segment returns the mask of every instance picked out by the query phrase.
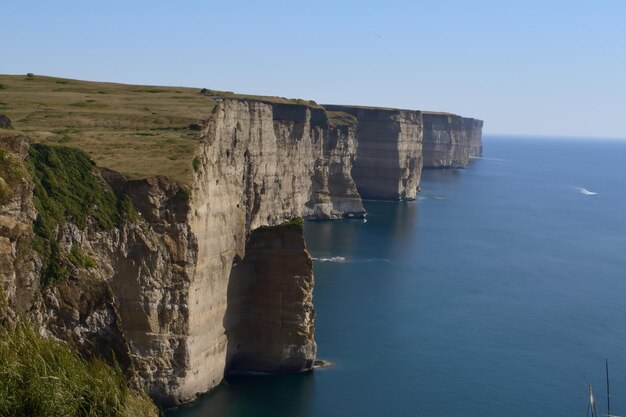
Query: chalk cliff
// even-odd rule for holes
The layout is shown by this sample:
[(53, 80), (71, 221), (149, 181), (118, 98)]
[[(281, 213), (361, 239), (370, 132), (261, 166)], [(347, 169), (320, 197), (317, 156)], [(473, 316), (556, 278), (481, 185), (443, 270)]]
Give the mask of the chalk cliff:
[[(4, 153), (16, 154), (7, 144), (19, 148), (19, 156), (9, 156), (20, 163), (22, 175), (12, 199), (2, 205), (3, 235), (2, 283), (10, 306), (4, 318), (25, 311), (49, 335), (87, 347), (96, 340), (105, 356), (113, 352), (134, 377), (161, 404), (170, 405), (188, 401), (218, 384), (229, 370), (228, 362), (236, 369), (296, 372), (312, 369), (315, 356), (312, 264), (304, 245), (301, 227), (279, 226), (292, 218), (309, 217), (322, 219), (364, 215), (363, 207), (350, 173), (356, 147), (354, 126), (330, 124), (323, 108), (300, 105), (286, 105), (250, 100), (219, 100), (207, 113), (194, 163), (195, 178), (189, 190), (163, 177), (129, 180), (112, 171), (77, 172), (67, 178), (95, 177), (106, 198), (129, 199), (138, 216), (122, 218), (112, 227), (102, 227), (91, 217), (82, 225), (69, 218), (52, 230), (67, 278), (53, 284), (40, 282), (39, 276), (49, 270), (41, 256), (29, 248), (37, 215), (33, 205), (33, 185), (26, 174), (27, 143), (20, 139), (3, 140)], [(66, 261), (76, 251), (94, 260), (89, 268)], [(63, 187), (72, 190), (81, 184), (69, 183)], [(249, 334), (266, 335), (251, 340)], [(287, 261), (273, 258), (288, 255)], [(45, 183), (54, 187), (57, 179)], [(55, 156), (44, 163), (54, 163)]]
[(423, 155), (425, 168), (461, 168), (467, 166), (471, 157), (482, 156), (482, 121), (447, 113), (423, 112), (423, 119), (424, 134), (423, 139)]
[(470, 156), (481, 154), (481, 121), (448, 116), (439, 119), (418, 111), (347, 106), (329, 106), (258, 99), (217, 98), (209, 100), (193, 156), (193, 180), (184, 185), (164, 177), (130, 179), (114, 171), (97, 168), (81, 150), (29, 143), (17, 134), (5, 135), (0, 141), (0, 325), (13, 326), (20, 315), (28, 317), (47, 336), (73, 341), (86, 356), (115, 357), (134, 384), (147, 390), (162, 406), (185, 403), (220, 383), (226, 373), (243, 371), (300, 372), (312, 369), (315, 355), (312, 261), (306, 249), (299, 218), (328, 219), (365, 216), (361, 199), (412, 200), (418, 191), (423, 158), (428, 166), (464, 166)]
[(328, 110), (344, 112), (355, 117), (357, 121), (357, 130), (356, 134), (358, 143), (356, 160), (352, 172), (352, 176), (362, 197), (366, 199), (395, 200), (414, 200), (418, 191), (422, 165), (422, 115), (421, 111), (334, 105), (323, 105)]

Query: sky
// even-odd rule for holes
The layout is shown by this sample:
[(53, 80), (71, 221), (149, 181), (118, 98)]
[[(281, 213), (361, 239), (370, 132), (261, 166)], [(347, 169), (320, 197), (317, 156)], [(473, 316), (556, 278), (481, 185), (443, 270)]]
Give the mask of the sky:
[(427, 1), (327, 1), (252, 1), (232, 0), (210, 1), (116, 1), (74, 1), (2, 0), (0, 32), (0, 74), (31, 73), (88, 80), (155, 85), (175, 85), (316, 100), (320, 103), (353, 104), (451, 112), (485, 120), (484, 132), (493, 133), (626, 138), (626, 0), (564, 1), (545, 0), (507, 1), (476, 0), (472, 1), (433, 0)]

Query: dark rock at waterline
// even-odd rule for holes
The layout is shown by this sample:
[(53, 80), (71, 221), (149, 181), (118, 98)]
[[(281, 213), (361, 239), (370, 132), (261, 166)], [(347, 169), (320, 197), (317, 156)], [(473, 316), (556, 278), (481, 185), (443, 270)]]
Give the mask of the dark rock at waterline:
[(325, 360), (317, 359), (314, 363), (314, 369), (329, 368), (334, 366), (334, 363)]

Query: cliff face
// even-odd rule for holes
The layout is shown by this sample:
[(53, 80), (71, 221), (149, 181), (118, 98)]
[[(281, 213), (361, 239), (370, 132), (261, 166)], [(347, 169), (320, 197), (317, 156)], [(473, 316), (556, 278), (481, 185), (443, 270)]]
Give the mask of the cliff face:
[[(115, 356), (130, 378), (164, 406), (187, 402), (220, 383), (226, 373), (238, 371), (299, 372), (311, 369), (315, 359), (312, 263), (303, 240), (301, 225), (289, 223), (294, 218), (332, 219), (364, 216), (361, 197), (386, 200), (415, 199), (422, 167), (422, 113), (417, 111), (336, 106), (320, 106), (266, 101), (217, 98), (207, 110), (193, 158), (194, 177), (188, 188), (163, 177), (130, 180), (115, 172), (90, 166), (70, 176), (75, 182), (89, 178), (103, 196), (82, 202), (91, 213), (84, 221), (66, 213), (47, 232), (53, 249), (34, 251), (38, 227), (43, 224), (41, 207), (36, 207), (38, 180), (29, 173), (28, 145), (23, 138), (4, 139), (0, 145), (0, 322), (12, 326), (20, 314), (29, 317), (47, 336), (73, 341), (86, 355)], [(454, 166), (481, 152), (481, 121), (449, 119), (428, 122), (429, 137), (438, 137), (427, 157)], [(128, 199), (133, 209), (115, 215), (115, 221), (103, 222), (99, 214), (107, 204), (119, 210)], [(64, 276), (53, 282), (39, 279), (52, 270)], [(43, 169), (64, 170), (53, 157)], [(64, 184), (66, 193), (82, 184)], [(54, 180), (45, 182), (49, 188), (59, 186)], [(82, 193), (78, 193), (67, 200), (72, 204)]]
[(470, 158), (473, 157), (481, 157), (483, 153), (482, 137), (482, 133), (483, 121), (481, 120), (470, 118), (463, 118), (463, 121), (468, 134), (470, 145), (469, 153)]
[(358, 143), (356, 160), (352, 172), (352, 176), (362, 197), (366, 199), (395, 200), (415, 200), (419, 186), (422, 164), (422, 113), (418, 111), (331, 105), (323, 106), (329, 110), (345, 112), (357, 118), (357, 130), (356, 134)]
[(440, 113), (424, 112), (423, 118), (424, 132), (423, 154), (425, 168), (461, 168), (467, 166), (471, 157), (482, 155), (482, 121), (446, 113)]
[[(129, 198), (139, 218), (125, 220), (105, 230), (92, 219), (82, 226), (70, 219), (52, 231), (60, 253), (69, 255), (76, 247), (94, 261), (90, 267), (65, 263), (69, 278), (50, 286), (39, 281), (44, 261), (28, 247), (33, 239), (33, 223), (38, 216), (33, 207), (33, 184), (26, 179), (8, 204), (1, 206), (9, 225), (2, 229), (8, 236), (0, 242), (10, 256), (2, 259), (3, 285), (9, 301), (5, 318), (25, 310), (49, 335), (86, 346), (96, 340), (103, 356), (113, 353), (135, 378), (160, 404), (171, 405), (189, 401), (221, 382), (230, 361), (236, 369), (294, 372), (310, 370), (315, 359), (312, 264), (304, 246), (301, 228), (278, 227), (270, 233), (265, 230), (251, 233), (262, 226), (278, 225), (295, 217), (333, 218), (364, 215), (363, 207), (350, 173), (356, 150), (355, 127), (329, 125), (324, 109), (298, 105), (277, 105), (258, 101), (222, 100), (214, 107), (206, 121), (194, 165), (196, 175), (190, 191), (162, 177), (131, 181), (112, 171), (93, 171), (103, 188)], [(289, 256), (289, 261), (261, 260), (261, 256)], [(275, 306), (266, 288), (276, 290)], [(252, 321), (246, 310), (256, 311), (257, 321)], [(17, 270), (18, 263), (28, 261), (30, 267)], [(248, 334), (265, 335), (254, 340), (246, 339)], [(241, 284), (241, 290), (231, 284), (231, 279)], [(255, 276), (245, 277), (252, 266)], [(231, 271), (241, 261), (242, 268)]]

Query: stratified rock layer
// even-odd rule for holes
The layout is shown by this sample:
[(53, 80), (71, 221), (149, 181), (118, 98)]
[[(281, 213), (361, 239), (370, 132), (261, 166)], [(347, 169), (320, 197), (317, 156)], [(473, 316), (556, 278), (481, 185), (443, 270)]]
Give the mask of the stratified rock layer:
[(352, 172), (352, 176), (362, 197), (366, 199), (393, 200), (414, 200), (418, 191), (422, 165), (422, 113), (418, 111), (350, 106), (332, 105), (323, 105), (328, 110), (345, 112), (357, 118), (357, 130), (356, 135), (358, 144), (356, 160)]
[(482, 121), (446, 113), (424, 112), (423, 117), (424, 132), (423, 141), (423, 152), (424, 168), (464, 168), (469, 162), (471, 157), (482, 155)]
[(276, 373), (294, 373), (313, 369), (316, 353), (314, 321), (315, 316), (312, 298), (313, 280), (312, 261), (306, 249), (301, 225), (295, 223), (257, 229), (250, 236), (246, 245), (246, 256), (233, 266), (228, 290), (227, 335), (229, 340), (227, 356), (229, 372), (257, 371)]

